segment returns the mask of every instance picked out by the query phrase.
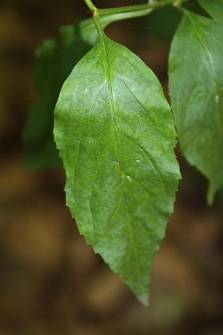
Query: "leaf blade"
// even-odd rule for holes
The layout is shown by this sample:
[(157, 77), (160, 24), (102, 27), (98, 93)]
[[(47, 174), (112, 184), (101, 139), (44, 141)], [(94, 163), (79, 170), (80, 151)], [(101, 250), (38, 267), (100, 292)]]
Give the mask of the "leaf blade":
[(181, 149), (186, 158), (190, 164), (195, 166), (209, 179), (208, 203), (212, 203), (216, 192), (223, 186), (223, 158), (222, 154), (223, 138), (223, 93), (222, 89), (223, 79), (223, 71), (221, 63), (223, 25), (211, 19), (186, 11), (185, 14), (172, 43), (169, 64), (170, 93), (175, 121), (178, 132)]
[(75, 67), (62, 89), (55, 111), (55, 139), (64, 163), (67, 177), (66, 190), (67, 204), (76, 220), (80, 232), (85, 235), (86, 239), (111, 267), (130, 287), (142, 302), (146, 303), (148, 298), (148, 289), (154, 256), (165, 233), (165, 226), (173, 207), (179, 176), (179, 168), (173, 151), (176, 136), (169, 106), (164, 97), (160, 84), (152, 72), (140, 59), (125, 48), (110, 40), (102, 34), (96, 45)]

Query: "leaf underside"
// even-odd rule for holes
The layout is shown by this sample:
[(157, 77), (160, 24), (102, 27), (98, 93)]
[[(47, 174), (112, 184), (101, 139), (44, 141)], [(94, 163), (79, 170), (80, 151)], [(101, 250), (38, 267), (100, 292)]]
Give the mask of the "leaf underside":
[(223, 25), (217, 21), (186, 11), (172, 43), (170, 55), (169, 68), (170, 92), (172, 106), (176, 125), (178, 132), (181, 149), (189, 163), (197, 167), (210, 181), (208, 196), (208, 203), (212, 203), (216, 192), (223, 186), (223, 69), (222, 65), (223, 45)]
[(167, 221), (173, 210), (173, 205), (180, 175), (174, 152), (176, 137), (169, 105), (164, 97), (160, 83), (149, 68), (136, 56), (126, 48), (112, 41), (102, 34), (95, 46), (76, 66), (63, 86), (55, 111), (55, 121), (54, 136), (67, 174), (66, 193), (67, 204), (75, 218), (81, 234), (84, 234), (88, 243), (93, 245), (95, 252), (100, 254), (113, 270), (118, 273), (142, 302), (147, 303), (151, 269), (155, 255), (164, 236)]

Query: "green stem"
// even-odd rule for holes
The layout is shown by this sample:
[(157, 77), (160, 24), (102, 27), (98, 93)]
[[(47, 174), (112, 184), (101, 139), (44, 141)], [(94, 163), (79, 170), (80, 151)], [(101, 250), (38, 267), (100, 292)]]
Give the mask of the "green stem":
[(98, 9), (93, 3), (91, 0), (85, 0), (85, 2), (90, 10), (93, 12), (93, 15), (103, 16), (106, 15), (114, 14), (127, 13), (141, 11), (145, 11), (145, 16), (146, 14), (146, 10), (149, 15), (150, 10), (157, 8), (158, 8), (171, 4), (175, 5), (174, 4), (178, 5), (182, 2), (187, 0), (162, 0), (162, 2), (156, 2), (156, 0), (152, 3), (143, 4), (139, 5), (126, 6), (122, 7), (118, 7), (102, 9)]
[(94, 4), (93, 4), (91, 0), (85, 0), (85, 2), (90, 10), (93, 11), (97, 9)]
[(185, 0), (162, 0), (162, 2), (156, 2), (156, 0), (152, 3), (145, 4), (139, 5), (135, 5), (122, 7), (118, 7), (103, 9), (99, 9), (95, 6), (91, 0), (84, 0), (88, 7), (91, 11), (92, 12), (95, 24), (99, 32), (99, 34), (103, 34), (103, 30), (100, 23), (99, 17), (102, 16), (114, 15), (115, 13), (117, 16), (117, 21), (120, 20), (127, 18), (132, 18), (136, 17), (145, 16), (149, 14), (153, 9), (162, 7), (171, 4), (175, 5), (175, 4), (179, 5), (182, 1), (187, 1)]
[(169, 4), (172, 4), (176, 2), (176, 0), (164, 0), (161, 2), (156, 2), (149, 4), (136, 5), (121, 7), (110, 8), (104, 9), (97, 9), (97, 13), (101, 16), (105, 15), (121, 13), (134, 12), (144, 10), (148, 10), (158, 8), (165, 6)]
[[(131, 12), (119, 13), (115, 14), (115, 19), (112, 13), (110, 16), (112, 17), (112, 20), (113, 22), (122, 20), (136, 18), (144, 16), (146, 16), (154, 9), (145, 9), (147, 10), (142, 10)], [(109, 15), (105, 15), (100, 18), (101, 22), (104, 20), (102, 19), (107, 20), (109, 17)]]

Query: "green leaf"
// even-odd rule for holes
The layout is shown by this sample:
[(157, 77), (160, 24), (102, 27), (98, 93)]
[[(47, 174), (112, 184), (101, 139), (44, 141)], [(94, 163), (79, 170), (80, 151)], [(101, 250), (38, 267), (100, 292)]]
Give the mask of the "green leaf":
[[(37, 49), (35, 54), (36, 58), (36, 64), (34, 72), (34, 82), (37, 94), (37, 99), (30, 109), (30, 111), (23, 135), (23, 140), (26, 150), (25, 166), (32, 168), (42, 168), (61, 167), (62, 163), (58, 155), (54, 141), (53, 134), (53, 112), (62, 86), (64, 82), (77, 62), (92, 48), (96, 41), (98, 36), (97, 30), (92, 19), (88, 19), (74, 25), (64, 26), (60, 27), (58, 36), (52, 39), (46, 40)], [(141, 16), (145, 14), (145, 11), (138, 12), (108, 15), (101, 18), (101, 23), (104, 28), (112, 22), (128, 18)]]
[(215, 193), (223, 186), (223, 68), (222, 64), (223, 46), (222, 40), (223, 32), (223, 25), (211, 19), (185, 11), (184, 17), (172, 42), (169, 65), (170, 93), (175, 120), (178, 132), (181, 149), (190, 164), (195, 166), (209, 179), (210, 183), (208, 195), (208, 202), (212, 204)]
[(222, 22), (223, 24), (223, 0), (198, 0), (198, 2), (208, 14), (216, 20)]
[[(171, 4), (162, 8), (162, 7), (155, 10), (149, 15), (138, 20), (139, 26), (140, 27), (136, 26), (137, 32), (139, 34), (145, 34), (149, 37), (148, 35), (152, 35), (156, 38), (162, 39), (162, 43), (166, 41), (168, 44), (172, 39), (174, 34), (181, 19), (182, 15), (179, 10), (178, 12)], [(144, 29), (141, 29), (143, 25)]]
[(66, 200), (81, 233), (85, 235), (87, 242), (93, 245), (95, 252), (100, 254), (113, 270), (118, 273), (142, 302), (146, 303), (148, 299), (148, 290), (154, 257), (165, 234), (166, 223), (172, 211), (179, 177), (179, 168), (174, 153), (176, 137), (170, 108), (164, 97), (160, 83), (150, 69), (135, 55), (124, 47), (112, 41), (102, 33), (96, 45), (77, 65), (63, 86), (55, 111), (55, 139), (66, 170)]

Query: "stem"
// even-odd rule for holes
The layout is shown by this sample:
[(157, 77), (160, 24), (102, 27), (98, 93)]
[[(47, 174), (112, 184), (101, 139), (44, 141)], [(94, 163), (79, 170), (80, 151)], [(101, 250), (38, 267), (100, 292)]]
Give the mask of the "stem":
[(91, 0), (84, 0), (88, 7), (91, 11), (93, 15), (94, 22), (100, 36), (101, 34), (102, 38), (104, 33), (100, 22), (99, 15), (97, 7), (93, 4)]
[(128, 6), (120, 7), (109, 8), (103, 9), (99, 9), (95, 6), (91, 0), (84, 0), (86, 4), (92, 13), (93, 15), (94, 21), (98, 30), (99, 30), (102, 34), (103, 30), (100, 23), (99, 17), (102, 16), (107, 16), (116, 14), (117, 18), (116, 21), (121, 20), (127, 18), (132, 18), (136, 17), (145, 16), (149, 14), (152, 10), (158, 8), (171, 4), (175, 6), (179, 6), (183, 1), (188, 1), (186, 0), (162, 0), (162, 2), (156, 2), (156, 0), (152, 0), (155, 2), (145, 4)]
[[(154, 9), (144, 9), (146, 10), (141, 10), (132, 12), (128, 12), (120, 13), (115, 14), (115, 18), (112, 13), (110, 16), (112, 17), (112, 20), (113, 22), (127, 19), (136, 18), (144, 16), (146, 16)], [(103, 22), (103, 20), (107, 20), (109, 19), (109, 15), (102, 15), (102, 17), (100, 19), (101, 22)]]
[(93, 11), (95, 11), (97, 9), (94, 4), (93, 4), (91, 0), (85, 0), (85, 2), (90, 10)]
[[(153, 9), (158, 8), (165, 6), (169, 4), (173, 4), (177, 1), (175, 0), (164, 0), (161, 2), (155, 2), (151, 4), (134, 5), (130, 6), (120, 7), (111, 8), (103, 9), (97, 9), (97, 11), (100, 16), (112, 14), (123, 13), (145, 10)], [(87, 1), (89, 0), (84, 0)], [(95, 8), (94, 9), (95, 11)]]

